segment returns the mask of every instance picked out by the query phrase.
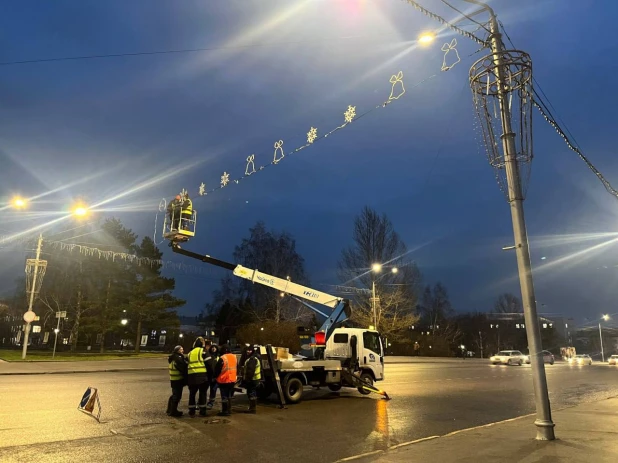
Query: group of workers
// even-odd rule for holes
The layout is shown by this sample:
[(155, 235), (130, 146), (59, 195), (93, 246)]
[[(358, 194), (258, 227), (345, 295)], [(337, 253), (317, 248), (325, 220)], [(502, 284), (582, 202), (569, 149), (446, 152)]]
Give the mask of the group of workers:
[(259, 346), (247, 345), (239, 363), (227, 344), (218, 346), (206, 341), (202, 337), (198, 337), (195, 341), (192, 349), (185, 358), (183, 346), (176, 346), (168, 359), (172, 394), (168, 400), (167, 415), (177, 417), (183, 416), (183, 412), (178, 410), (184, 387), (188, 384), (189, 394), (189, 415), (193, 417), (199, 408), (199, 416), (207, 416), (207, 411), (213, 408), (217, 390), (220, 390), (222, 407), (221, 411), (217, 416), (230, 416), (236, 383), (240, 377), (249, 397), (249, 408), (244, 412), (255, 414), (257, 406), (257, 390), (262, 378)]
[(193, 211), (193, 207), (191, 199), (190, 200), (189, 196), (186, 192), (181, 195), (179, 194), (168, 204), (167, 209), (171, 226), (169, 231), (178, 231), (180, 227), (181, 216), (183, 220), (183, 227), (187, 226), (185, 221), (192, 219)]

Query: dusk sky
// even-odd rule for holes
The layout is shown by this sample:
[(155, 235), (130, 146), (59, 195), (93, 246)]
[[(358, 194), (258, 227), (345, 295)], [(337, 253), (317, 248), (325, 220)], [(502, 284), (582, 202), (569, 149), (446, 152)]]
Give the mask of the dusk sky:
[[(499, 293), (519, 293), (515, 255), (500, 248), (513, 243), (510, 212), (476, 131), (468, 73), (473, 62), (485, 54), (475, 42), (446, 29), (401, 0), (54, 0), (4, 1), (0, 24), (0, 189), (3, 204), (15, 194), (31, 197), (58, 190), (32, 203), (37, 216), (0, 209), (0, 232), (5, 238), (58, 217), (78, 196), (99, 207), (99, 217), (117, 217), (141, 236), (152, 236), (159, 201), (187, 189), (198, 212), (198, 236), (185, 247), (226, 260), (258, 219), (269, 228), (291, 232), (304, 259), (313, 287), (329, 292), (337, 282), (336, 267), (342, 248), (350, 244), (354, 217), (366, 204), (389, 216), (428, 284), (445, 283), (456, 311), (489, 311)], [(534, 115), (534, 160), (525, 204), (539, 311), (595, 321), (604, 313), (617, 313), (618, 262), (618, 232), (618, 202), (535, 110)], [(531, 54), (535, 78), (589, 159), (615, 187), (618, 183), (618, 162), (613, 141), (618, 100), (614, 87), (618, 65), (614, 29), (618, 3), (610, 0), (496, 0), (491, 3), (516, 47)], [(247, 155), (255, 154), (255, 167), (271, 163), (274, 143), (282, 139), (287, 153), (306, 142), (306, 133), (315, 126), (319, 136), (343, 123), (343, 112), (352, 104), (359, 116), (388, 99), (391, 89), (390, 76), (401, 71), (407, 92), (393, 104), (375, 110), (332, 135), (239, 182), (200, 197), (198, 187), (216, 188), (224, 171), (233, 179), (244, 175)], [(165, 260), (194, 266), (184, 272), (168, 270), (177, 280), (177, 294), (189, 300), (181, 314), (199, 314), (225, 271), (217, 269), (199, 271), (201, 263), (173, 254), (164, 242)], [(29, 255), (24, 244), (3, 242), (0, 251), (0, 292), (11, 290)], [(202, 51), (10, 64), (28, 60), (195, 49)], [(441, 46), (455, 38), (461, 61), (448, 72), (440, 72), (444, 56)], [(460, 16), (438, 0), (419, 0), (422, 5), (452, 21)], [(429, 29), (439, 34), (435, 43), (419, 46), (417, 36)], [(452, 0), (452, 4), (466, 13), (477, 9), (462, 0)], [(43, 232), (51, 235), (61, 224), (56, 224)]]

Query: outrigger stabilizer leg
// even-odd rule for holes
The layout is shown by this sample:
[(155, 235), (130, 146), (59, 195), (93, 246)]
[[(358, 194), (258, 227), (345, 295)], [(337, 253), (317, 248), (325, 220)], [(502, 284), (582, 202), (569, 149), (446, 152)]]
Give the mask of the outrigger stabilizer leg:
[(391, 400), (391, 399), (386, 392), (376, 387), (369, 383), (365, 382), (362, 378), (351, 372), (346, 370), (342, 370), (341, 373), (343, 378), (348, 382), (359, 388), (361, 388), (367, 391), (381, 395), (384, 400)]

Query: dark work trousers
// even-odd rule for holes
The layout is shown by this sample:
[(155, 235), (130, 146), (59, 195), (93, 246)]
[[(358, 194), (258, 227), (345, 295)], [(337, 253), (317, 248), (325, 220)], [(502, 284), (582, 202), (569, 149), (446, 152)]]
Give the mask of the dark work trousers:
[(179, 404), (182, 398), (182, 395), (185, 384), (186, 384), (184, 380), (178, 380), (176, 381), (170, 381), (172, 390), (172, 400), (177, 404)]
[(226, 401), (232, 398), (233, 396), (234, 389), (235, 383), (226, 383), (224, 384), (218, 384), (218, 387), (221, 392), (221, 397), (223, 401)]
[(257, 399), (257, 388), (259, 387), (259, 383), (261, 383), (257, 380), (246, 381), (246, 387), (247, 395), (249, 399)]
[[(194, 410), (199, 407), (201, 409), (205, 409), (206, 405), (206, 394), (208, 386), (208, 382), (204, 382), (200, 384), (189, 385), (189, 409)], [(197, 406), (195, 401), (197, 392), (199, 392)]]
[(218, 387), (218, 384), (215, 382), (211, 382), (209, 385), (209, 398), (208, 403), (212, 405), (213, 404), (215, 400)]

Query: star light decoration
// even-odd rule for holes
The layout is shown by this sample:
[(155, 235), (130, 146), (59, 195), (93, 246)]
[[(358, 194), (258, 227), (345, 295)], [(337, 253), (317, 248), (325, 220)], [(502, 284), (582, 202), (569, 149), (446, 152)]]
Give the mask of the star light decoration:
[(310, 145), (311, 144), (317, 139), (317, 128), (311, 127), (310, 131), (307, 134), (307, 141)]
[(354, 119), (356, 116), (356, 107), (354, 106), (348, 106), (348, 108), (344, 113), (344, 119), (346, 123), (351, 123)]
[(228, 173), (226, 172), (225, 171), (221, 177), (221, 186), (224, 187), (229, 183), (230, 179), (230, 177)]

